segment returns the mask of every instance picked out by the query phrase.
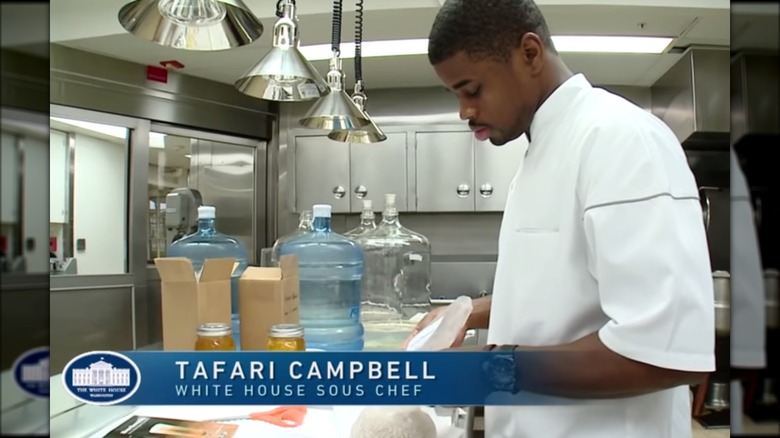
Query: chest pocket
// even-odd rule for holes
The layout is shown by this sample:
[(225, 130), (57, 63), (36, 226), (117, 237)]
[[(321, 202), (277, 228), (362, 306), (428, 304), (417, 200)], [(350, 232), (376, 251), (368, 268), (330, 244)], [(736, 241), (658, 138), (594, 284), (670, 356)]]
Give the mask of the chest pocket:
[(560, 229), (565, 200), (560, 190), (560, 184), (555, 181), (540, 181), (536, 179), (527, 178), (527, 175), (520, 175), (515, 182), (515, 186), (507, 203), (507, 213), (512, 214), (512, 231), (518, 233), (557, 233)]

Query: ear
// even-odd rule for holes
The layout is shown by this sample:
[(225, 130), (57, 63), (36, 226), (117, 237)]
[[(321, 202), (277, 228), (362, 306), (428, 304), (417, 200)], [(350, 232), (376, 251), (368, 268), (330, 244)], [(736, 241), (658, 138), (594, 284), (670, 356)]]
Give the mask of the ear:
[(545, 54), (545, 47), (540, 37), (536, 34), (528, 31), (521, 39), (519, 47), (523, 64), (530, 69), (532, 75), (536, 75), (541, 71)]

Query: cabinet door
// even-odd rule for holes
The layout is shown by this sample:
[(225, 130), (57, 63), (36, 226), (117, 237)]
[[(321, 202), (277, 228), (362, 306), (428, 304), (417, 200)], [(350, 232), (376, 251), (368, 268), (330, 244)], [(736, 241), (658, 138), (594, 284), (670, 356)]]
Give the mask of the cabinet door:
[(522, 164), (528, 145), (525, 135), (519, 138), (502, 146), (495, 146), (489, 141), (475, 141), (475, 203), (477, 211), (504, 211), (510, 183)]
[(375, 211), (381, 211), (384, 207), (384, 195), (389, 193), (396, 194), (396, 206), (399, 211), (408, 211), (407, 180), (407, 158), (406, 133), (387, 133), (387, 139), (381, 143), (371, 144), (350, 144), (350, 154), (351, 208), (352, 212), (362, 212), (362, 199), (368, 199), (372, 200)]
[(300, 136), (295, 139), (295, 200), (296, 213), (305, 210), (310, 210), (314, 204), (331, 204), (333, 213), (346, 213), (350, 211), (349, 180), (349, 145), (342, 142), (337, 142), (329, 139), (325, 136)]
[(433, 133), (416, 133), (416, 152), (417, 212), (459, 212), (474, 211), (474, 194), (473, 185), (474, 177), (472, 132), (437, 132)]
[(68, 150), (67, 137), (64, 133), (57, 131), (50, 131), (49, 168), (50, 173), (49, 188), (50, 195), (49, 196), (50, 204), (49, 208), (50, 216), (50, 223), (57, 223), (62, 224), (67, 223), (66, 215), (68, 208), (68, 193), (69, 181)]

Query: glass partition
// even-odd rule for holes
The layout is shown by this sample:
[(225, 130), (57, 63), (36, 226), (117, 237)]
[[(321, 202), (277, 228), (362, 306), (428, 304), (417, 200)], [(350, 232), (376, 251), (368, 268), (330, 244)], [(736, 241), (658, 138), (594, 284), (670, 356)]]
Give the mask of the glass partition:
[(150, 264), (156, 257), (164, 257), (168, 246), (174, 241), (183, 236), (195, 231), (197, 223), (197, 205), (215, 205), (217, 212), (217, 227), (219, 231), (240, 239), (248, 249), (251, 263), (255, 263), (255, 244), (253, 224), (256, 194), (255, 169), (258, 141), (166, 126), (152, 126), (149, 141), (149, 235), (148, 256)]
[(92, 275), (121, 274), (128, 272), (127, 224), (128, 220), (128, 170), (129, 142), (132, 130), (124, 126), (53, 115), (50, 120), (50, 188), (49, 218), (51, 270), (52, 274), (69, 274)]

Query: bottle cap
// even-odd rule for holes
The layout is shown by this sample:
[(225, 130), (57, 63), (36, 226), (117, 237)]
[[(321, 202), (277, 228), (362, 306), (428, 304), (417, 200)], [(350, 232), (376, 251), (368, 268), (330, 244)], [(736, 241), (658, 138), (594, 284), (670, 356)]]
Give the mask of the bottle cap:
[(200, 206), (202, 207), (198, 207), (198, 218), (205, 219), (214, 219), (215, 217), (216, 208), (213, 206)]
[(395, 206), (396, 195), (394, 194), (386, 194), (385, 197), (385, 206), (386, 208), (389, 206)]
[(312, 209), (314, 217), (329, 218), (331, 217), (331, 213), (332, 207), (328, 204), (315, 204)]
[(368, 210), (373, 208), (372, 201), (370, 200), (365, 200), (365, 198), (362, 202), (362, 205), (364, 210)]

